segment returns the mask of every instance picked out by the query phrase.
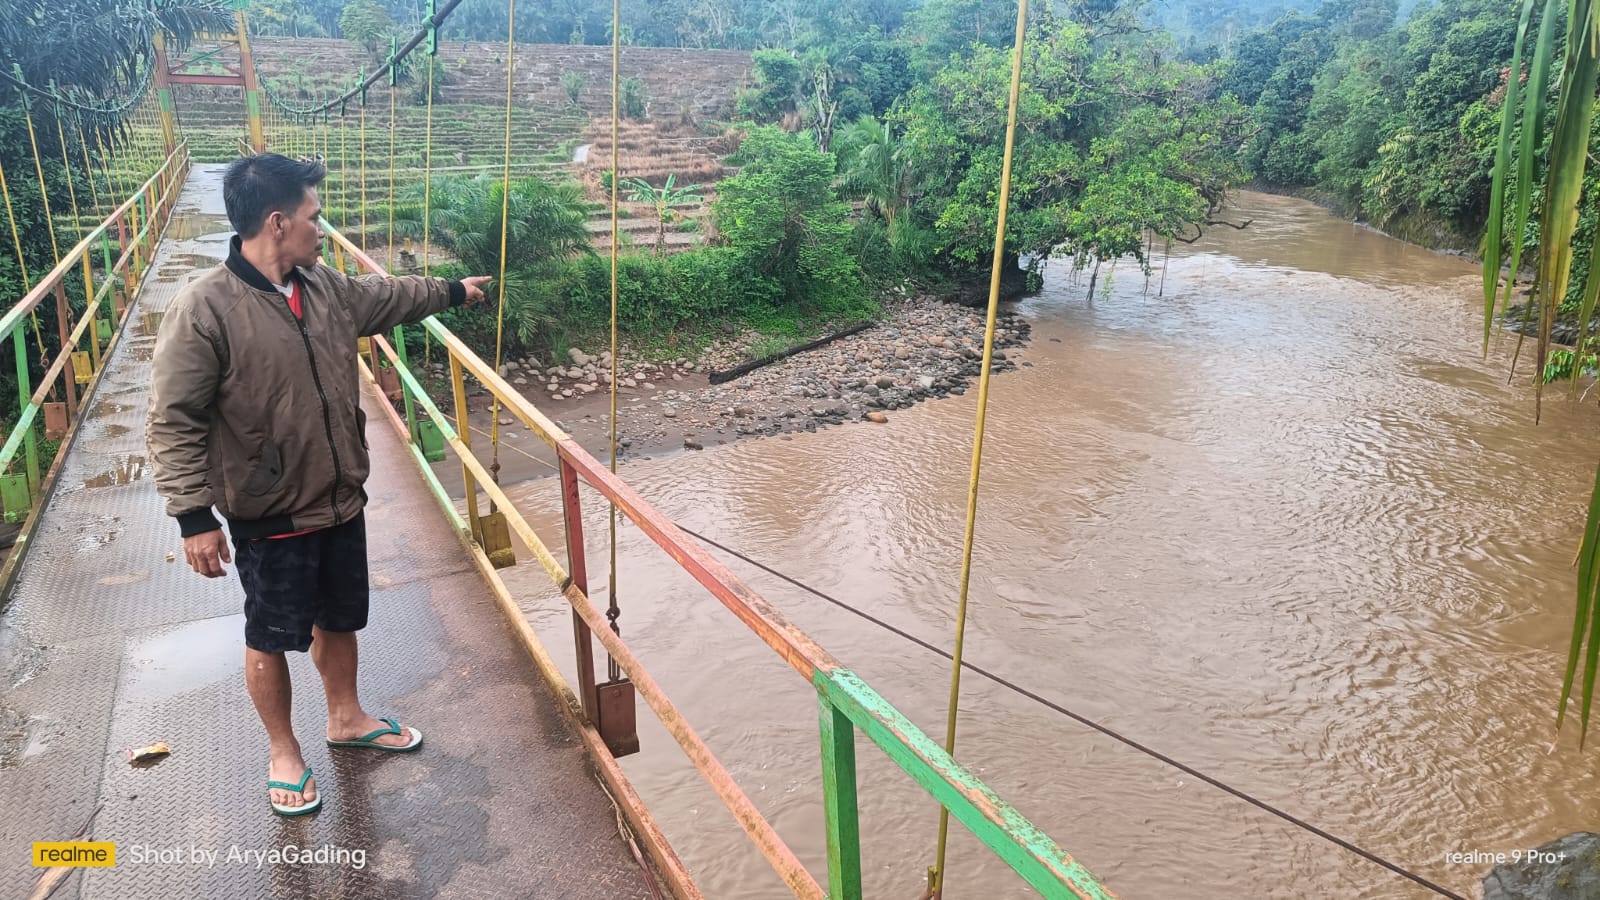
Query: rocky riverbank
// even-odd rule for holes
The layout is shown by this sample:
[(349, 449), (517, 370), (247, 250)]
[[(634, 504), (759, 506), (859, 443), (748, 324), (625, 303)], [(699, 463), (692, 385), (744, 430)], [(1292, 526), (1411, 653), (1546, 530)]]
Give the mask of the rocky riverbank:
[[(961, 394), (973, 387), (982, 367), (983, 311), (920, 296), (887, 300), (884, 319), (872, 328), (762, 368), (721, 385), (710, 385), (708, 375), (747, 362), (760, 335), (746, 334), (714, 344), (698, 358), (639, 364), (624, 346), (618, 380), (618, 443), (625, 458), (701, 449), (745, 438), (776, 436), (851, 423), (877, 428), (891, 423), (894, 413), (925, 400)], [(592, 355), (576, 347), (567, 366), (543, 366), (532, 360), (508, 360), (501, 374), (592, 452), (602, 456), (608, 444), (610, 353)], [(1006, 312), (997, 323), (994, 371), (1001, 372), (1032, 364), (1016, 359), (1029, 334), (1028, 323)], [(501, 421), (511, 442), (526, 444), (526, 434), (502, 411)]]

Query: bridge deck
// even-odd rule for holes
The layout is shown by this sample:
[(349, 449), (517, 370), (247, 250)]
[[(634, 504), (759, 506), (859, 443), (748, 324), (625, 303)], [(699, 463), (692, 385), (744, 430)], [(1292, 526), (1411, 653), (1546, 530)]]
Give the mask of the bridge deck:
[[(0, 880), (0, 896), (25, 897), (30, 887), (29, 842), (71, 837), (100, 804), (92, 837), (117, 842), (118, 865), (76, 873), (55, 897), (648, 897), (648, 891), (578, 740), (561, 719), (555, 698), (535, 673), (395, 434), (379, 415), (368, 426), (375, 472), (368, 486), (373, 616), (362, 638), (362, 691), (370, 711), (416, 723), (428, 740), (416, 755), (330, 750), (321, 743), (325, 706), (308, 656), (292, 653), (296, 728), (325, 800), (321, 812), (301, 819), (280, 819), (267, 806), (265, 736), (243, 687), (242, 593), (235, 575), (209, 582), (187, 570), (175, 524), (163, 515), (144, 454), (143, 425), (154, 336), (140, 327), (143, 313), (163, 310), (186, 280), (224, 255), (227, 229), (221, 206), (219, 167), (196, 166), (125, 334), (94, 397), (0, 618), (0, 843), (9, 877)], [(288, 847), (365, 850), (366, 863), (258, 865), (251, 853)], [(147, 769), (130, 766), (122, 751), (159, 740), (170, 743), (172, 755)], [(153, 850), (177, 853), (177, 862), (157, 862)]]

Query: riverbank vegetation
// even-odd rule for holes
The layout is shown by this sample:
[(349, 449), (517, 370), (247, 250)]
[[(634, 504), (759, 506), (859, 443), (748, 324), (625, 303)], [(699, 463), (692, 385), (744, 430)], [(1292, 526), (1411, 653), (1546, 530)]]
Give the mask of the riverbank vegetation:
[[(755, 51), (752, 82), (739, 96), (735, 121), (696, 123), (729, 146), (719, 169), (731, 174), (705, 184), (706, 210), (698, 216), (651, 201), (657, 228), (650, 246), (623, 247), (618, 315), (637, 342), (667, 345), (742, 326), (797, 339), (876, 314), (881, 295), (908, 289), (955, 295), (985, 281), (995, 216), (1014, 5), (992, 0), (941, 0), (863, 5), (827, 1), (809, 5), (810, 17), (766, 36), (777, 44)], [(1042, 3), (1029, 20), (1024, 101), (1006, 253), (1010, 293), (1042, 277), (1042, 261), (1055, 254), (1085, 268), (1129, 256), (1146, 266), (1151, 247), (1195, 238), (1222, 217), (1228, 188), (1248, 178), (1241, 153), (1253, 127), (1248, 106), (1220, 96), (1217, 63), (1182, 59), (1171, 34), (1151, 27), (1135, 3)], [(581, 247), (536, 279), (551, 290), (507, 288), (520, 349), (555, 357), (609, 323), (609, 262)], [(654, 172), (645, 182), (623, 165), (625, 196), (671, 190), (672, 171)], [(668, 224), (697, 232), (699, 241), (664, 254)], [(609, 194), (609, 171), (590, 198), (593, 203)], [(595, 147), (589, 165), (609, 155)]]
[[(1250, 182), (1316, 196), (1359, 218), (1424, 243), (1474, 250), (1491, 205), (1491, 176), (1518, 22), (1490, 0), (1282, 0), (1276, 4), (1039, 0), (1031, 8), (1005, 276), (1010, 291), (1040, 282), (1041, 261), (1054, 255), (1086, 268), (1125, 258), (1148, 266), (1150, 254), (1225, 222), (1228, 189)], [(636, 45), (754, 48), (752, 73), (730, 121), (697, 121), (686, 113), (628, 127), (674, 129), (671, 146), (715, 149), (680, 165), (624, 158), (622, 192), (649, 209), (650, 240), (622, 238), (620, 320), (641, 343), (667, 345), (742, 326), (797, 338), (873, 314), (885, 292), (909, 289), (954, 295), (983, 281), (994, 220), (1014, 3), (1007, 0), (628, 0), (622, 41)], [(609, 323), (609, 226), (597, 227), (612, 173), (593, 170), (599, 147), (582, 173), (584, 191), (561, 186), (565, 172), (521, 176), (512, 196), (541, 196), (512, 227), (531, 244), (507, 268), (512, 339), (522, 351), (555, 357)], [(384, 47), (383, 28), (407, 34), (424, 12), (416, 0), (263, 0), (251, 7), (254, 27), (267, 34), (337, 35), (361, 22), (360, 40)], [(489, 262), (462, 251), (481, 237), (498, 247), (492, 185), (442, 173), (441, 201), (488, 204), (474, 219), (434, 217), (429, 242), (452, 253), (463, 270)], [(519, 39), (600, 44), (611, 38), (605, 9), (536, 0), (518, 10)], [(42, 213), (29, 201), (31, 158), (13, 106), (3, 108), (4, 158), (22, 218), (35, 224)], [(468, 4), (443, 29), (446, 39), (503, 39), (504, 8)], [(1597, 214), (1585, 189), (1569, 305), (1579, 302)], [(11, 22), (19, 46), (53, 46), (49, 16)], [(31, 268), (49, 263), (40, 228), (27, 227), (20, 236)], [(422, 237), (415, 199), (401, 189), (401, 237)], [(44, 127), (42, 151), (52, 194), (65, 185)], [(574, 228), (547, 245), (548, 210), (558, 208)], [(124, 66), (141, 58), (132, 46), (111, 45)], [(1536, 224), (1514, 235), (1532, 253)], [(1545, 3), (1533, 9), (1530, 34), (1542, 27)], [(472, 319), (459, 326), (482, 334), (487, 324)], [(102, 0), (113, 9), (147, 0)], [(1543, 160), (1542, 138), (1527, 156)]]

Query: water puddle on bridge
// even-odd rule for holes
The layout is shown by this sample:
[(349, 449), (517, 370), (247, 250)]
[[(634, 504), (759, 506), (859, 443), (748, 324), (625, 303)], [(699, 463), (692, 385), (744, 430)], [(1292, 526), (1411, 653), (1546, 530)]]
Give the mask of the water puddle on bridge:
[(242, 663), (238, 645), (242, 616), (222, 616), (184, 624), (155, 637), (130, 646), (119, 700), (123, 702), (148, 703), (160, 701), (236, 677)]
[[(145, 456), (141, 454), (123, 456), (117, 461), (112, 469), (87, 479), (83, 483), (84, 488), (91, 489), (121, 486), (140, 480), (146, 475), (147, 461)], [(122, 431), (127, 431), (125, 426)]]
[(205, 215), (190, 211), (180, 210), (181, 215), (175, 216), (168, 228), (166, 235), (167, 240), (190, 240), (206, 238), (214, 236), (225, 237), (231, 233), (231, 228), (225, 216)]
[(173, 254), (166, 259), (158, 270), (155, 281), (162, 283), (174, 283), (197, 270), (209, 269), (222, 261), (216, 257), (201, 253), (179, 252)]

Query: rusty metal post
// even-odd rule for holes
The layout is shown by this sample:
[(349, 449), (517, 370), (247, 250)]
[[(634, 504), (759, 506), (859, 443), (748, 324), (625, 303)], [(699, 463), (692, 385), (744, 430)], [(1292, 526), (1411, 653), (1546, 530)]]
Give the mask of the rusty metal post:
[(95, 287), (92, 262), (92, 253), (86, 249), (83, 255), (83, 275), (85, 283), (86, 301), (86, 311), (90, 317), (89, 335), (93, 363), (97, 371), (101, 364), (101, 347), (99, 341), (99, 326), (97, 305), (95, 299)]
[[(471, 455), (472, 437), (469, 416), (470, 411), (464, 381), (463, 369), (459, 358), (452, 350), (449, 360), (456, 414), (456, 429), (459, 440)], [(472, 538), (482, 546), (479, 521), (478, 489), (470, 467), (464, 459), (462, 469), (464, 495), (467, 503), (469, 528)]]
[[(126, 262), (122, 262), (122, 278), (120, 283), (111, 293), (111, 300), (116, 321), (120, 322), (127, 303), (128, 271), (128, 266)], [(122, 261), (128, 250), (128, 239), (127, 214), (118, 217), (117, 225), (119, 244), (119, 250), (118, 261)], [(108, 277), (116, 277), (116, 269), (108, 273)]]
[[(562, 488), (562, 505), (570, 575), (578, 590), (587, 596), (588, 588), (578, 481), (575, 471), (564, 457), (560, 459), (560, 473)], [(586, 716), (598, 726), (600, 717), (596, 695), (593, 644), (591, 630), (574, 609), (572, 613), (579, 685), (579, 696)]]
[[(62, 279), (57, 279), (54, 288), (58, 320), (58, 329), (62, 350), (65, 351), (68, 347), (70, 332), (68, 325), (70, 312)], [(77, 403), (75, 378), (64, 378), (68, 419), (75, 419), (77, 414)]]

